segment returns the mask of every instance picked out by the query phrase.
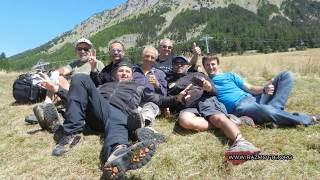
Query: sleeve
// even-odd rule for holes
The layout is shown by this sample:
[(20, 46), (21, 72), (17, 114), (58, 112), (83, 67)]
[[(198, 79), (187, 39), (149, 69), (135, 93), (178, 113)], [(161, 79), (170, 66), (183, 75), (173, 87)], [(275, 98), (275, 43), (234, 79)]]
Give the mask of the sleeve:
[(98, 60), (97, 61), (97, 67), (96, 68), (98, 72), (101, 72), (104, 67), (104, 65), (102, 61)]
[(65, 69), (68, 69), (72, 74), (73, 70), (72, 63), (69, 64), (62, 67)]
[(143, 92), (142, 101), (145, 102), (152, 102), (158, 105), (160, 108), (172, 106), (173, 104), (177, 104), (178, 102), (176, 100), (175, 96), (163, 96), (161, 95), (147, 90), (147, 88), (144, 88)]
[(157, 78), (158, 80), (160, 85), (158, 86), (160, 87), (155, 88), (155, 92), (164, 96), (168, 95), (167, 94), (167, 89), (168, 85), (166, 80), (166, 76), (165, 73), (160, 70), (155, 71), (157, 72)]
[(230, 73), (231, 78), (239, 88), (244, 89), (243, 84), (244, 86), (245, 81), (241, 76), (235, 73)]
[(107, 73), (106, 68), (108, 67), (106, 66), (100, 71), (102, 72), (90, 72), (90, 77), (96, 86), (97, 86), (101, 85), (105, 83), (104, 77), (104, 73)]

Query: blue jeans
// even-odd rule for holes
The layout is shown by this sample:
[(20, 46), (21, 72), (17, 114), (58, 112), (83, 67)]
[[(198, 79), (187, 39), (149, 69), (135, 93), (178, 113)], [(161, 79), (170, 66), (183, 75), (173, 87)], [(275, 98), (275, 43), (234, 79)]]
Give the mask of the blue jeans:
[(276, 124), (281, 125), (299, 125), (297, 124), (312, 125), (312, 117), (304, 113), (294, 113), (294, 114), (284, 111), (285, 105), (292, 89), (293, 77), (292, 73), (288, 71), (284, 71), (279, 74), (274, 78), (272, 83), (275, 88), (275, 93), (271, 96), (264, 94), (256, 97), (250, 96), (245, 97), (237, 103), (233, 113), (238, 116), (248, 116), (252, 118), (258, 124), (272, 121)]
[(104, 146), (104, 160), (107, 160), (110, 154), (113, 147), (120, 144), (129, 144), (128, 140), (127, 119), (128, 115), (108, 102), (109, 101), (103, 97), (97, 89), (93, 82), (88, 75), (79, 74), (72, 77), (71, 83), (67, 98), (66, 111), (65, 116), (65, 120), (63, 125), (64, 131), (67, 134), (77, 133), (83, 130), (84, 121), (91, 128), (96, 131), (103, 132), (105, 133)]

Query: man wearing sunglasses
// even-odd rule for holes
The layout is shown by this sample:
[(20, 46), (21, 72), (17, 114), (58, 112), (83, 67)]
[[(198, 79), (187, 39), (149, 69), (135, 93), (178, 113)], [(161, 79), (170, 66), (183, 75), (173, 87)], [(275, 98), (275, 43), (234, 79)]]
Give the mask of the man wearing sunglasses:
[[(163, 71), (168, 76), (173, 73), (173, 64), (172, 62), (175, 56), (172, 54), (173, 46), (173, 41), (167, 38), (160, 40), (159, 53), (159, 55), (156, 61), (155, 67)], [(193, 45), (193, 55), (190, 61), (190, 65), (197, 64), (198, 59), (201, 55), (201, 50), (194, 42)]]
[[(95, 69), (99, 71), (103, 69), (104, 65), (102, 62), (96, 59), (96, 55), (91, 41), (85, 38), (80, 38), (74, 43), (76, 55), (78, 56), (78, 59), (72, 62), (65, 66), (59, 68), (51, 73), (50, 79), (55, 83), (67, 90), (69, 89), (69, 83), (64, 76), (72, 76), (79, 73), (90, 74), (91, 68), (89, 61), (95, 61), (96, 64)], [(45, 100), (43, 104), (37, 105), (33, 108), (34, 115), (30, 115), (25, 118), (26, 122), (30, 122), (34, 123), (39, 122), (42, 128), (46, 129), (45, 125), (43, 125), (44, 119), (44, 111), (51, 111), (48, 109), (55, 109), (53, 102), (54, 93), (48, 91)]]
[(90, 62), (91, 67), (91, 71), (90, 76), (96, 86), (109, 82), (114, 81), (114, 78), (113, 78), (111, 73), (117, 63), (121, 62), (124, 59), (125, 51), (124, 45), (119, 41), (114, 41), (110, 44), (109, 49), (109, 55), (111, 59), (111, 62), (100, 71), (97, 71), (95, 62), (93, 61)]

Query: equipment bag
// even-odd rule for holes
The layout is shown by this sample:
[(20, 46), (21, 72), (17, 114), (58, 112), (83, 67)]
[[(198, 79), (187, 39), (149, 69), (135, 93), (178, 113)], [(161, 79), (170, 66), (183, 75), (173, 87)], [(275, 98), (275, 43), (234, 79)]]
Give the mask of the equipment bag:
[(13, 96), (15, 99), (17, 103), (34, 103), (39, 102), (44, 100), (46, 95), (46, 90), (43, 88), (37, 85), (33, 84), (34, 77), (33, 79), (32, 74), (26, 73), (27, 74), (22, 74), (18, 76), (18, 78), (14, 81), (13, 86)]

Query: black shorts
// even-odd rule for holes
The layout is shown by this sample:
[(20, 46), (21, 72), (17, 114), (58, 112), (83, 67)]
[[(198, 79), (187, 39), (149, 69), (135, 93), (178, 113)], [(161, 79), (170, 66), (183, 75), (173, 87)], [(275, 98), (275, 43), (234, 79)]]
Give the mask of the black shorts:
[(199, 101), (198, 106), (199, 107), (189, 108), (184, 109), (180, 112), (190, 112), (203, 117), (207, 118), (207, 117), (212, 115), (223, 114), (227, 115), (227, 111), (224, 105), (220, 102), (219, 103), (218, 99), (214, 96)]

